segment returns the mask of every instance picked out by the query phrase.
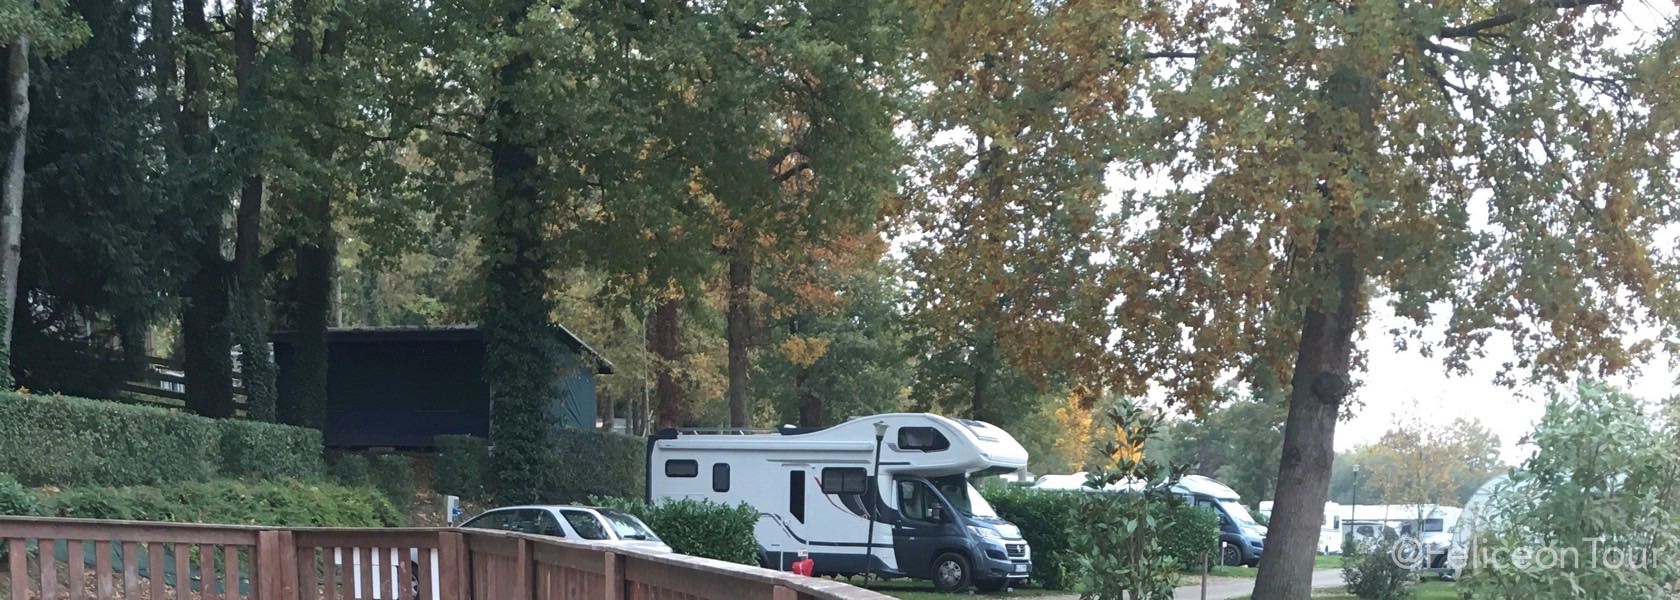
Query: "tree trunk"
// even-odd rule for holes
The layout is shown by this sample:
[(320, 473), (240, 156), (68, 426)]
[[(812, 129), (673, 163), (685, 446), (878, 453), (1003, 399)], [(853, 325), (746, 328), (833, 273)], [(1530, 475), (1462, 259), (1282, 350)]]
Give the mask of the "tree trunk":
[(8, 128), (11, 135), (6, 164), (4, 189), (0, 196), (0, 272), (0, 381), (8, 390), (11, 386), (9, 352), (11, 345), (11, 332), (16, 298), (18, 267), (21, 256), (22, 212), (27, 123), (30, 109), (28, 96), (29, 78), (29, 38), (21, 35), (9, 46), (7, 65)]
[[(274, 421), (276, 417), (276, 399), (275, 368), (268, 340), (267, 321), (262, 293), (263, 273), (261, 265), (261, 222), (264, 188), (261, 162), (255, 149), (246, 149), (242, 167), (245, 173), (242, 183), (237, 211), (234, 265), (233, 271), (238, 295), (239, 329), (237, 340), (241, 348), (241, 377), (246, 389), (249, 418), (261, 421)], [(255, 0), (237, 0), (234, 34), (237, 88), (243, 134), (248, 136), (248, 146), (257, 139), (261, 121), (256, 63), (258, 46), (254, 30)]]
[(674, 371), (676, 363), (681, 357), (681, 349), (679, 345), (680, 319), (679, 301), (675, 299), (663, 299), (656, 307), (649, 333), (649, 343), (655, 358), (656, 394), (655, 422), (659, 428), (675, 427), (684, 425), (687, 417), (682, 401), (682, 393)]
[(1363, 280), (1351, 250), (1334, 249), (1335, 242), (1321, 239), (1321, 252), (1332, 253), (1332, 273), (1340, 295), (1331, 306), (1314, 306), (1306, 311), (1303, 321), (1283, 444), (1275, 502), (1254, 596), (1258, 600), (1293, 600), (1309, 597), (1318, 534), (1328, 490), (1334, 456), (1333, 441), (1341, 404), (1351, 391), (1351, 369), (1355, 336), (1364, 300)]
[(752, 426), (752, 418), (749, 394), (750, 372), (749, 347), (753, 331), (751, 303), (753, 257), (746, 241), (737, 244), (729, 263), (727, 325), (728, 351), (728, 388), (727, 395), (731, 427), (743, 428)]
[[(1257, 600), (1293, 600), (1309, 597), (1318, 535), (1332, 471), (1334, 436), (1341, 405), (1351, 391), (1355, 335), (1365, 308), (1365, 276), (1356, 253), (1361, 220), (1356, 207), (1342, 206), (1334, 194), (1327, 174), (1317, 191), (1329, 207), (1317, 232), (1314, 251), (1307, 264), (1308, 289), (1320, 289), (1319, 281), (1328, 292), (1309, 300), (1302, 322), (1297, 359), (1292, 378), (1274, 509), (1253, 597)], [(1346, 158), (1350, 174), (1362, 155), (1374, 155), (1376, 91), (1374, 79), (1344, 66), (1330, 77), (1324, 92), (1334, 105), (1358, 118), (1362, 135), (1326, 131), (1321, 137), (1332, 141), (1332, 150)], [(1348, 140), (1365, 146), (1356, 149)]]
[[(200, 239), (196, 254), (198, 266), (186, 283), (187, 304), (182, 317), (182, 336), (185, 349), (184, 365), (188, 378), (186, 393), (187, 410), (210, 417), (233, 417), (233, 377), (230, 278), (227, 262), (222, 255), (224, 200), (206, 184), (194, 183), (185, 190), (190, 203), (196, 203)], [(203, 169), (211, 152), (208, 98), (209, 67), (207, 58), (199, 53), (188, 53), (182, 80), (182, 107), (179, 131), (182, 151)], [(202, 0), (188, 0), (183, 3), (182, 26), (197, 39), (210, 40), (210, 33)], [(179, 163), (180, 168), (195, 168)]]
[(798, 423), (800, 427), (820, 427), (824, 425), (824, 405), (822, 397), (809, 387), (810, 367), (798, 367), (795, 377), (799, 419)]
[(991, 379), (995, 368), (995, 338), (987, 334), (982, 341), (976, 346), (972, 364), (974, 369), (969, 411), (971, 420), (988, 421), (988, 397)]

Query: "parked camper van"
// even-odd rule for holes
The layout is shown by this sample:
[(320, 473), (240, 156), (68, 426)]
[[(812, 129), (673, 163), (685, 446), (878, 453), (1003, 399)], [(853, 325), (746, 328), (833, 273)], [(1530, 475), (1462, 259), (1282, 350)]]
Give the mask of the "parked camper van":
[[(1344, 536), (1343, 531), (1343, 520), (1341, 516), (1341, 505), (1334, 502), (1327, 502), (1324, 506), (1317, 545), (1317, 553), (1327, 555), (1341, 553)], [(1274, 501), (1263, 501), (1258, 504), (1256, 512), (1269, 520), (1274, 507)]]
[[(1210, 510), (1219, 516), (1221, 553), (1219, 563), (1230, 566), (1257, 566), (1264, 548), (1264, 539), (1268, 531), (1252, 517), (1235, 491), (1213, 479), (1197, 475), (1187, 475), (1171, 489), (1187, 503)], [(1039, 478), (1032, 489), (1095, 491), (1084, 485), (1088, 475), (1082, 472), (1069, 475), (1046, 475)], [(1129, 487), (1121, 483), (1107, 486), (1101, 491), (1110, 492), (1124, 491)]]
[[(786, 571), (801, 551), (809, 551), (817, 575), (852, 575), (872, 572), (881, 576), (929, 579), (943, 592), (975, 587), (998, 590), (1025, 579), (1031, 571), (1030, 549), (1015, 526), (1000, 518), (969, 481), (973, 476), (1013, 472), (1025, 468), (1028, 454), (1006, 431), (986, 423), (927, 414), (887, 414), (860, 418), (819, 430), (786, 429), (762, 433), (665, 430), (650, 439), (648, 493), (652, 502), (689, 498), (730, 504), (745, 503), (760, 511), (756, 532), (761, 564)], [(880, 433), (878, 478), (869, 476), (877, 450), (877, 429)]]

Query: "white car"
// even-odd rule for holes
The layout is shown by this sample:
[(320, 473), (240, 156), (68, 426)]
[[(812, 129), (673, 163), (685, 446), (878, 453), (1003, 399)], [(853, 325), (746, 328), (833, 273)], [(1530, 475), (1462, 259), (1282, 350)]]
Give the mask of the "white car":
[(644, 551), (668, 553), (672, 550), (643, 522), (635, 516), (613, 509), (563, 505), (533, 505), (497, 508), (487, 511), (465, 522), (461, 527), (492, 530), (511, 531), (623, 546)]

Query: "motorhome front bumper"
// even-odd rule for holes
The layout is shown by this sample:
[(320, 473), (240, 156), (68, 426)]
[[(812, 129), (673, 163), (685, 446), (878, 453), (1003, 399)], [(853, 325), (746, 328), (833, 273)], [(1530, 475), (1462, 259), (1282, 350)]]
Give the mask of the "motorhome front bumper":
[(1026, 579), (1031, 573), (1030, 546), (1023, 540), (989, 541), (983, 546), (981, 560), (976, 573), (988, 579)]

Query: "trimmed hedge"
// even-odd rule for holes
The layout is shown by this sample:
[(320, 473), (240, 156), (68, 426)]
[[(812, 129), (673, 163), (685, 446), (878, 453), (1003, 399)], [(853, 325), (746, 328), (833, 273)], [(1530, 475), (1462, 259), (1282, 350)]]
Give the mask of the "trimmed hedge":
[(341, 485), (354, 487), (367, 486), (371, 485), (369, 464), (365, 456), (351, 453), (337, 455), (329, 462), (328, 469), (329, 478), (334, 482)]
[(226, 419), (214, 421), (221, 432), (222, 475), (226, 477), (249, 477), (262, 479), (289, 478), (304, 480), (315, 480), (321, 477), (323, 470), (322, 450), (323, 445), (321, 432), (313, 429), (251, 421)]
[(645, 497), (646, 439), (621, 434), (567, 428), (553, 434), (545, 471), (550, 479), (542, 495), (541, 501), (566, 503), (582, 501), (596, 496), (636, 499)]
[(227, 419), (211, 419), (159, 408), (60, 396), (42, 396), (0, 392), (0, 472), (9, 472), (25, 485), (87, 486), (92, 485), (151, 485), (187, 481), (202, 481), (222, 477), (315, 477), (320, 471), (321, 444), (319, 432), (308, 429)]
[(751, 565), (757, 564), (757, 545), (754, 532), (758, 517), (758, 511), (745, 503), (733, 507), (708, 501), (687, 499), (650, 505), (638, 499), (596, 497), (588, 499), (591, 504), (618, 509), (639, 517), (668, 545), (677, 553)]
[(1041, 586), (1050, 589), (1066, 589), (1073, 583), (1075, 566), (1071, 552), (1070, 532), (1079, 526), (1075, 517), (1075, 509), (1084, 497), (1084, 492), (1062, 491), (1035, 491), (1023, 488), (995, 486), (986, 488), (984, 495), (1002, 518), (1016, 525), (1032, 549), (1033, 555), (1032, 579)]
[(1174, 506), (1162, 509), (1166, 512), (1159, 540), (1163, 550), (1177, 561), (1181, 570), (1199, 571), (1204, 553), (1209, 553), (1210, 564), (1217, 564), (1219, 544), (1219, 517), (1210, 510), (1176, 502)]
[(225, 480), (181, 483), (163, 487), (142, 486), (70, 488), (41, 498), (48, 514), (64, 517), (194, 523), (257, 525), (284, 527), (391, 527), (404, 525), (405, 516), (378, 491), (367, 487), (357, 488), (323, 484), (313, 484), (286, 479), (256, 482)]
[(481, 438), (465, 435), (445, 435), (434, 438), (438, 453), (434, 461), (433, 487), (437, 492), (472, 500), (483, 500), (489, 496), (484, 482), (490, 464), (488, 443)]

